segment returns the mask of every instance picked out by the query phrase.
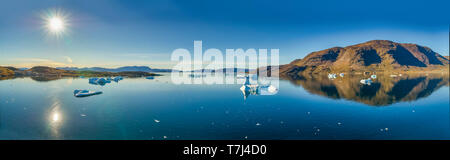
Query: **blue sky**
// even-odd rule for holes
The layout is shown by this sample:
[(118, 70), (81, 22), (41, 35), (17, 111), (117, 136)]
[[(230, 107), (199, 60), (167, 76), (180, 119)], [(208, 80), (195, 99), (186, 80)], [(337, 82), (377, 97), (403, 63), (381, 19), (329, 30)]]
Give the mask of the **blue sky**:
[[(192, 49), (194, 40), (202, 40), (204, 49), (217, 48), (223, 51), (227, 48), (280, 48), (280, 63), (288, 63), (294, 59), (303, 57), (311, 52), (337, 46), (345, 46), (376, 39), (385, 39), (405, 43), (414, 43), (426, 46), (443, 55), (449, 55), (449, 27), (450, 17), (448, 13), (450, 2), (429, 0), (425, 1), (410, 0), (406, 1), (379, 0), (375, 1), (348, 0), (290, 1), (270, 1), (266, 0), (252, 1), (233, 0), (221, 1), (204, 0), (200, 1), (147, 0), (2, 0), (0, 7), (0, 65), (10, 65), (20, 67), (29, 67), (35, 65), (66, 66), (88, 66), (115, 67), (129, 65), (145, 65), (156, 68), (170, 67), (170, 53), (177, 48)], [(68, 27), (66, 31), (59, 39), (47, 33), (42, 15), (57, 8), (67, 16)]]

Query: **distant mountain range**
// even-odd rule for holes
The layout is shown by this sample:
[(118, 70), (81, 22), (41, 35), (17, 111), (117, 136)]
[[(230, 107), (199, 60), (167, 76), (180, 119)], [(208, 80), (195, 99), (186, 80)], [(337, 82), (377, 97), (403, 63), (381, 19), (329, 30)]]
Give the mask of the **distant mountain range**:
[(386, 40), (375, 40), (345, 47), (336, 47), (315, 52), (312, 52), (302, 59), (295, 60), (288, 64), (280, 66), (280, 74), (318, 73), (343, 72), (388, 72), (417, 71), (424, 71), (439, 70), (448, 72), (449, 62), (448, 57), (445, 57), (433, 51), (429, 48), (415, 44), (405, 43), (397, 43)]
[[(17, 68), (11, 67), (0, 67), (0, 78), (22, 77), (28, 76), (33, 77), (76, 77), (80, 76), (91, 77), (108, 77), (121, 76), (132, 77), (155, 76), (159, 76), (160, 74), (151, 73), (146, 71), (140, 71), (133, 67), (129, 68), (123, 67), (122, 70), (118, 69), (117, 72), (96, 70), (98, 71), (90, 70), (78, 70), (75, 68), (65, 69), (55, 68), (44, 66), (36, 66), (26, 70), (22, 70)], [(145, 68), (140, 68), (143, 69)]]
[(125, 66), (123, 67), (115, 68), (111, 68), (93, 67), (78, 68), (76, 67), (57, 67), (57, 69), (59, 69), (71, 71), (87, 71), (104, 72), (123, 72), (130, 71), (149, 72), (170, 72), (173, 70), (169, 69), (153, 69), (149, 67), (145, 66)]
[[(440, 55), (427, 47), (409, 43), (398, 43), (386, 40), (373, 40), (364, 43), (343, 47), (336, 47), (310, 53), (302, 59), (297, 59), (286, 65), (272, 66), (268, 67), (279, 67), (279, 72), (280, 76), (316, 73), (363, 72), (405, 72), (426, 71), (449, 72), (449, 57)], [(112, 68), (91, 67), (89, 68), (65, 67), (59, 67), (55, 69), (69, 71), (84, 71), (117, 73), (122, 72), (172, 72), (172, 69), (155, 69), (145, 66), (124, 66), (126, 67)], [(25, 70), (29, 71), (29, 69), (23, 68), (17, 69), (13, 67), (0, 67), (0, 76), (9, 76), (15, 73), (21, 74)], [(235, 71), (254, 72), (257, 70), (253, 70), (232, 68)], [(207, 69), (195, 70), (191, 72), (213, 71)], [(214, 72), (222, 72), (227, 69), (221, 69)], [(259, 70), (266, 68), (257, 68)]]

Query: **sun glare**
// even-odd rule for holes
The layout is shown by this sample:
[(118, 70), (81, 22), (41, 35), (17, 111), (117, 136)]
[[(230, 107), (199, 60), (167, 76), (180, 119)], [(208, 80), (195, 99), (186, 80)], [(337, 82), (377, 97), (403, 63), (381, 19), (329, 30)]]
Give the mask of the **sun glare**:
[(53, 35), (57, 36), (55, 37), (59, 37), (66, 33), (67, 32), (68, 22), (68, 14), (66, 14), (59, 9), (57, 10), (50, 10), (45, 13), (42, 17), (44, 21), (44, 26), (48, 33), (48, 34)]
[(53, 32), (59, 32), (63, 30), (64, 28), (64, 24), (63, 20), (59, 17), (54, 17), (50, 19), (48, 23), (48, 25), (49, 29)]

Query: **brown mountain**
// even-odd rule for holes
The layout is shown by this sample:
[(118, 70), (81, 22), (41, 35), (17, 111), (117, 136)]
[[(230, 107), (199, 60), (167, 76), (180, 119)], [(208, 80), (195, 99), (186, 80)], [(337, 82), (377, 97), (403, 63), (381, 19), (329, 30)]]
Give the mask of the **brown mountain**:
[(359, 44), (345, 47), (336, 47), (315, 52), (309, 54), (301, 60), (296, 60), (286, 65), (280, 66), (280, 74), (297, 74), (301, 72), (307, 73), (334, 72), (364, 72), (368, 71), (387, 72), (393, 71), (397, 72), (406, 71), (442, 70), (444, 67), (448, 71), (449, 60), (445, 57), (431, 50), (430, 48), (414, 44), (406, 43), (398, 43), (386, 40), (374, 40)]
[(76, 76), (76, 72), (74, 71), (68, 71), (54, 68), (43, 66), (35, 66), (37, 67), (33, 67), (25, 71), (26, 73), (27, 71), (29, 75), (30, 74), (34, 76), (70, 76)]
[(15, 72), (14, 74), (14, 70), (11, 70), (10, 67), (0, 67), (0, 77), (5, 77), (14, 76)]

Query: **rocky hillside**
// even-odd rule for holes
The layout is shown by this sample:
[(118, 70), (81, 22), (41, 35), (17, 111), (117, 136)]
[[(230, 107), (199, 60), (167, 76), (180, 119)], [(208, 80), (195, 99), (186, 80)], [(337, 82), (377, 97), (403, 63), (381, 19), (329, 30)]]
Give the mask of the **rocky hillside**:
[(12, 70), (8, 67), (0, 67), (0, 77), (5, 77), (14, 76), (14, 70)]
[(30, 74), (34, 76), (69, 76), (75, 76), (76, 74), (76, 72), (74, 71), (68, 71), (54, 68), (42, 66), (35, 66), (37, 67), (33, 67), (25, 71), (25, 72), (29, 72), (26, 74)]
[(345, 47), (336, 47), (315, 52), (309, 54), (301, 60), (296, 60), (286, 65), (280, 67), (280, 74), (297, 74), (301, 72), (307, 73), (338, 72), (360, 72), (373, 71), (371, 72), (407, 71), (441, 70), (446, 67), (448, 72), (449, 59), (431, 50), (430, 48), (414, 44), (404, 43), (397, 43), (386, 40), (374, 40), (359, 44)]
[(159, 76), (159, 74), (150, 73), (148, 72), (136, 71), (114, 72), (108, 72), (86, 71), (82, 71), (66, 70), (54, 68), (43, 66), (37, 66), (31, 68), (24, 71), (17, 69), (9, 69), (5, 67), (0, 67), (1, 74), (3, 74), (5, 69), (5, 73), (8, 73), (8, 75), (17, 76), (22, 76), (41, 77), (41, 80), (43, 76), (44, 77), (46, 78), (42, 80), (50, 80), (57, 79), (54, 77), (76, 77), (80, 76), (91, 77), (103, 77), (122, 76), (131, 77), (154, 76)]

